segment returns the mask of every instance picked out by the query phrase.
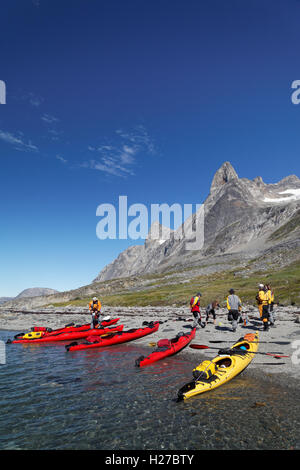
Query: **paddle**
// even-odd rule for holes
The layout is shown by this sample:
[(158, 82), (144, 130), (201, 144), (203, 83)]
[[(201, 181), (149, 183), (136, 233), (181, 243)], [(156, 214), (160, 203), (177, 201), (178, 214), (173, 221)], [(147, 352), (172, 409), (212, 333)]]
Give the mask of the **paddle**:
[[(282, 353), (271, 354), (273, 353), (254, 352), (248, 351), (247, 352), (251, 354), (256, 354), (272, 356), (276, 358), (286, 357), (290, 357), (291, 356), (285, 355), (280, 354)], [(209, 346), (203, 345), (192, 344), (188, 347), (195, 349), (215, 349), (220, 351), (220, 349)], [(235, 351), (237, 351), (246, 352), (244, 351), (246, 350), (242, 349), (235, 348)], [(229, 349), (228, 351), (230, 351)]]
[(270, 366), (275, 365), (284, 365), (287, 363), (283, 362), (279, 362), (273, 363), (263, 362), (265, 363), (255, 363), (255, 365), (265, 365), (267, 366), (272, 365)]
[[(290, 342), (278, 341), (258, 341), (258, 343), (267, 344), (271, 344), (286, 345), (291, 344)], [(211, 343), (232, 343), (233, 341), (216, 340), (212, 340), (208, 342)], [(256, 341), (247, 341), (250, 343), (256, 343)]]

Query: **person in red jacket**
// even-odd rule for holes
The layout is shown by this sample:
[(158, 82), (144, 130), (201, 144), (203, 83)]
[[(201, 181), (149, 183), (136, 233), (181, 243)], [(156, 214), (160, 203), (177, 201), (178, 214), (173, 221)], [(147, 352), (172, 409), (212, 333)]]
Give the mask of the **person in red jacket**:
[(200, 303), (200, 299), (202, 295), (199, 291), (195, 296), (191, 298), (190, 304), (191, 312), (194, 318), (194, 322), (193, 326), (196, 326), (198, 323), (203, 329), (205, 326), (205, 322), (204, 324), (201, 320)]

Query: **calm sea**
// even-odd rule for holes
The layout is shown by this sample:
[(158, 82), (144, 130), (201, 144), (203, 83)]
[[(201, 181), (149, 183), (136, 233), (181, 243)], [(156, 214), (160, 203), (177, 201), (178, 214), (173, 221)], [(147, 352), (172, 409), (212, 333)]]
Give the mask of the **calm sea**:
[[(192, 378), (192, 368), (197, 365), (185, 352), (140, 370), (134, 366), (135, 359), (142, 354), (148, 354), (151, 349), (134, 342), (105, 349), (72, 353), (65, 351), (64, 345), (6, 345), (6, 365), (0, 365), (0, 449), (74, 449), (137, 450), (256, 449), (287, 449), (300, 447), (299, 432), (300, 405), (296, 389), (277, 384), (276, 377), (264, 378), (263, 370), (251, 369), (251, 364), (246, 371), (228, 384), (214, 391), (180, 403), (175, 402), (178, 389)], [(0, 340), (5, 341), (16, 332), (0, 331)], [(199, 355), (199, 363), (205, 357)]]

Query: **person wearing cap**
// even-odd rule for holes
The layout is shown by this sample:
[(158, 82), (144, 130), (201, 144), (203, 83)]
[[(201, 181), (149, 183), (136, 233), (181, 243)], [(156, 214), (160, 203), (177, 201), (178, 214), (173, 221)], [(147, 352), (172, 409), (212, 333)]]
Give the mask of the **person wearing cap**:
[(200, 305), (200, 299), (202, 295), (199, 291), (195, 296), (191, 298), (190, 303), (191, 312), (194, 318), (194, 322), (193, 326), (196, 326), (198, 323), (203, 329), (205, 326), (205, 322), (204, 324), (201, 320)]
[(227, 300), (228, 317), (228, 321), (230, 321), (232, 326), (232, 331), (235, 332), (237, 328), (239, 316), (240, 316), (240, 312), (242, 308), (242, 304), (240, 299), (235, 293), (234, 289), (230, 289), (229, 291), (229, 295), (226, 300)]
[(101, 312), (101, 303), (96, 296), (89, 302), (89, 311), (91, 312), (92, 316), (91, 324), (91, 328), (96, 328), (99, 322), (99, 320)]
[(264, 328), (264, 331), (268, 331), (269, 327), (269, 297), (267, 288), (264, 284), (260, 283), (258, 286), (259, 290), (257, 296), (256, 294), (256, 299), (258, 306), (259, 311), (261, 320), (262, 320)]

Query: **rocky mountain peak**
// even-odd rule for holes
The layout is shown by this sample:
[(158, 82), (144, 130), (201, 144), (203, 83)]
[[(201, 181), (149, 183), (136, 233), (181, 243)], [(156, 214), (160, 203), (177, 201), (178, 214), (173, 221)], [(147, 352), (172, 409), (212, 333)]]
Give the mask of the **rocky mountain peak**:
[(254, 178), (253, 181), (257, 186), (259, 186), (264, 185), (264, 184), (263, 180), (261, 176), (258, 176)]
[(269, 250), (276, 250), (277, 243), (282, 251), (284, 246), (288, 251), (300, 246), (300, 227), (299, 223), (300, 201), (300, 179), (294, 175), (289, 176), (277, 183), (271, 184), (265, 183), (259, 175), (252, 180), (245, 178), (239, 178), (231, 163), (227, 161), (216, 171), (212, 182), (210, 193), (203, 205), (203, 217), (202, 224), (204, 235), (203, 245), (199, 248), (190, 248), (194, 240), (193, 236), (196, 214), (187, 219), (175, 232), (157, 222), (153, 223), (144, 245), (131, 246), (119, 255), (117, 259), (108, 265), (100, 272), (95, 281), (104, 281), (110, 279), (155, 272), (168, 272), (179, 266), (184, 267), (210, 263), (210, 259), (216, 256), (224, 257), (224, 263), (228, 256), (234, 255), (241, 259), (248, 259), (263, 254)]
[(284, 185), (296, 185), (296, 187), (299, 187), (300, 179), (295, 175), (290, 175), (282, 179), (279, 183), (279, 184), (283, 186)]
[(238, 179), (238, 176), (236, 172), (230, 162), (226, 161), (222, 165), (217, 171), (214, 176), (211, 186), (210, 191), (212, 193), (219, 190), (220, 189), (226, 184), (232, 180), (237, 179)]
[(170, 234), (174, 231), (169, 228), (164, 226), (157, 221), (153, 222), (150, 228), (149, 232), (147, 236), (147, 241), (155, 241), (161, 244), (165, 241), (170, 239)]

